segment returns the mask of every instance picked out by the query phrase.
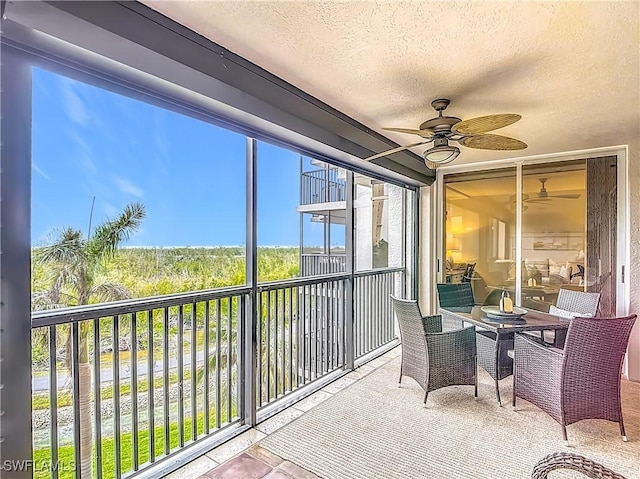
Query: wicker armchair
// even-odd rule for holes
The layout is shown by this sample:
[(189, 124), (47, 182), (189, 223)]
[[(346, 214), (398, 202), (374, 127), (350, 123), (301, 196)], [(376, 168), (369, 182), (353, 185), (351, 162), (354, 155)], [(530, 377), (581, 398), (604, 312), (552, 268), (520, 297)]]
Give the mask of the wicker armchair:
[[(477, 362), (493, 379), (495, 383), (496, 397), (499, 404), (501, 403), (498, 381), (510, 376), (513, 371), (513, 361), (508, 355), (508, 351), (513, 348), (513, 335), (502, 335), (498, 342), (496, 333), (479, 329), (476, 336), (477, 350)], [(452, 309), (459, 308), (471, 308), (474, 304), (474, 298), (471, 283), (465, 283), (451, 284), (437, 284), (440, 307)], [(443, 313), (443, 320), (448, 324), (456, 320)], [(463, 327), (462, 322), (458, 321), (458, 327)]]
[[(565, 289), (560, 289), (555, 306), (551, 308), (550, 313), (555, 314), (560, 310), (569, 314), (567, 319), (580, 316), (593, 317), (597, 316), (600, 299), (601, 294), (596, 292), (588, 292)], [(555, 343), (555, 331), (545, 331), (543, 332), (534, 332), (528, 333), (533, 336), (542, 337), (545, 342), (551, 344)], [(562, 341), (560, 341), (554, 346), (559, 347), (563, 346)]]
[(555, 306), (559, 309), (576, 313), (576, 316), (583, 315), (589, 315), (594, 318), (597, 315), (600, 298), (600, 293), (594, 292), (586, 292), (560, 288), (558, 296)]
[(439, 303), (440, 307), (473, 307), (475, 302), (471, 282), (465, 282), (463, 283), (438, 283), (437, 287)]
[(477, 391), (476, 352), (474, 327), (442, 332), (441, 315), (423, 317), (416, 301), (400, 299), (391, 296), (398, 321), (402, 346), (402, 357), (399, 381), (399, 386), (403, 375), (411, 377), (425, 390), (424, 403), (426, 403), (429, 392), (449, 385), (474, 385), (476, 398)]
[(539, 461), (534, 467), (532, 472), (531, 479), (547, 479), (549, 473), (555, 470), (561, 469), (565, 469), (577, 471), (591, 479), (625, 479), (623, 476), (596, 462), (574, 453), (559, 452), (548, 455)]
[(603, 419), (619, 423), (622, 438), (626, 441), (620, 398), (620, 380), (623, 357), (626, 350), (631, 330), (636, 319), (636, 314), (620, 318), (575, 318), (570, 322), (563, 350), (547, 347), (522, 334), (517, 334), (515, 340), (515, 367), (512, 405), (516, 406), (516, 397), (522, 398), (541, 408), (562, 425), (563, 439), (567, 441), (566, 426), (584, 419)]
[[(466, 308), (471, 309), (474, 305), (474, 296), (471, 283), (437, 283), (439, 306), (446, 308)], [(464, 327), (463, 322), (458, 319), (443, 315), (443, 327), (445, 330), (460, 329)]]

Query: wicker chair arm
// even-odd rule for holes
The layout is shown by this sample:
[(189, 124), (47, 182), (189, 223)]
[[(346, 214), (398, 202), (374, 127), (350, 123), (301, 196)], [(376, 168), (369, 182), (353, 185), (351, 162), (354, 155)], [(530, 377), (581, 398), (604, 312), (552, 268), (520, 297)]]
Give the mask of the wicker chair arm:
[(455, 330), (462, 329), (464, 325), (463, 321), (456, 316), (444, 311), (440, 311), (439, 315), (441, 316), (442, 326), (442, 330), (445, 331)]
[(532, 472), (531, 479), (546, 479), (552, 470), (565, 469), (574, 470), (579, 472), (591, 479), (625, 479), (623, 476), (594, 461), (573, 453), (559, 452), (550, 454), (539, 461), (534, 467)]
[(466, 328), (426, 334), (426, 338), (431, 350), (435, 350), (436, 343), (439, 349), (443, 350), (449, 357), (455, 357), (464, 358), (476, 354), (475, 328), (471, 326)]
[(428, 335), (434, 334), (432, 335), (449, 336), (457, 340), (465, 337), (469, 334), (469, 330), (473, 330), (475, 334), (475, 326), (469, 326), (467, 327), (454, 329), (452, 330), (447, 330), (436, 332), (428, 333)]

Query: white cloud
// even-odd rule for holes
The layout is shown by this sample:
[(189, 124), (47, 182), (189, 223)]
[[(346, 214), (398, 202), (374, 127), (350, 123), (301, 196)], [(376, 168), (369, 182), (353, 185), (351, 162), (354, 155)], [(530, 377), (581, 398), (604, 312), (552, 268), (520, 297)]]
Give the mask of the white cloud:
[(77, 92), (78, 87), (76, 82), (72, 80), (67, 80), (62, 82), (62, 92), (64, 100), (64, 104), (66, 112), (69, 118), (76, 123), (85, 126), (89, 120), (89, 116), (85, 102)]
[(69, 137), (76, 145), (76, 158), (79, 164), (87, 171), (91, 173), (97, 173), (98, 169), (93, 157), (93, 153), (87, 141), (79, 135), (77, 131), (73, 130), (67, 132)]
[(144, 194), (143, 190), (132, 182), (128, 180), (120, 178), (115, 177), (114, 181), (119, 190), (123, 193), (132, 195), (137, 197), (142, 198)]
[(32, 169), (42, 176), (44, 178), (49, 181), (51, 180), (50, 176), (44, 172), (41, 168), (39, 168), (35, 162), (32, 162)]

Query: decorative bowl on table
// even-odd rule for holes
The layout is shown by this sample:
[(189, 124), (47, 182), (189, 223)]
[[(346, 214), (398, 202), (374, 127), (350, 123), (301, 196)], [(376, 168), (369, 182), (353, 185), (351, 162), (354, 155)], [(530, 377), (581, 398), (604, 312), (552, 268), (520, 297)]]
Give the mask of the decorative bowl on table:
[(491, 319), (504, 320), (517, 320), (527, 313), (527, 310), (517, 307), (513, 307), (513, 311), (509, 313), (503, 312), (500, 310), (499, 306), (482, 306), (481, 309), (486, 316)]

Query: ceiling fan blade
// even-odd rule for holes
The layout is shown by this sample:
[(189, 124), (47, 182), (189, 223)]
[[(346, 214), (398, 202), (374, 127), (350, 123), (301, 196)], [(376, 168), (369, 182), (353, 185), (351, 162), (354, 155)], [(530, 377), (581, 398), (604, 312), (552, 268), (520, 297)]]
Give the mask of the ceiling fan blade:
[(552, 198), (571, 199), (576, 199), (580, 198), (581, 195), (579, 194), (561, 194), (559, 195), (549, 195), (548, 197)]
[(461, 145), (471, 148), (493, 150), (519, 150), (527, 148), (527, 144), (519, 140), (505, 136), (490, 134), (482, 134), (480, 135), (474, 135), (462, 138), (459, 141)]
[(383, 130), (390, 131), (398, 132), (402, 133), (413, 134), (421, 136), (424, 138), (430, 138), (434, 136), (434, 133), (430, 130), (411, 129), (399, 128), (383, 128)]
[(369, 161), (395, 153), (411, 148), (417, 146), (424, 144), (429, 143), (429, 141), (423, 141), (416, 143), (412, 144), (391, 149), (377, 154), (363, 159), (363, 161)]
[(518, 121), (522, 118), (520, 114), (494, 114), (496, 115), (491, 115), (473, 118), (466, 120), (464, 120), (454, 125), (451, 129), (453, 132), (466, 135), (471, 135), (484, 133), (510, 125)]

